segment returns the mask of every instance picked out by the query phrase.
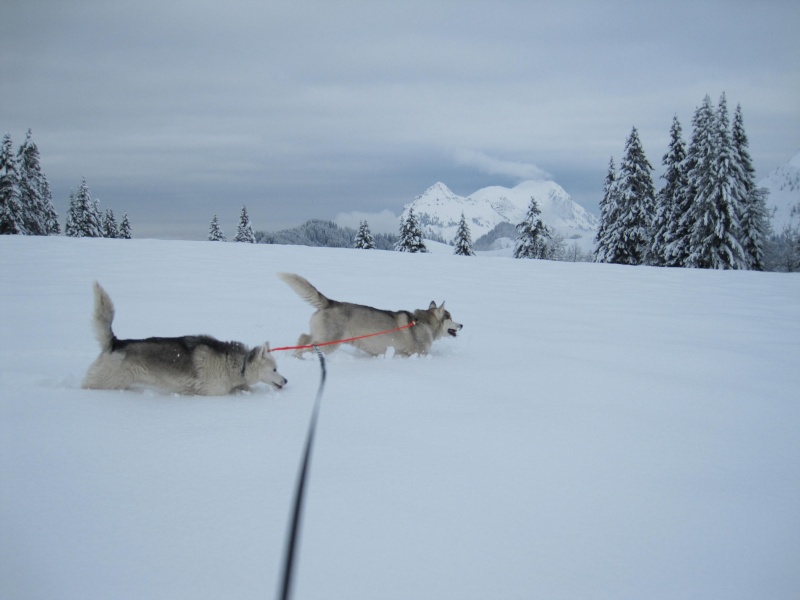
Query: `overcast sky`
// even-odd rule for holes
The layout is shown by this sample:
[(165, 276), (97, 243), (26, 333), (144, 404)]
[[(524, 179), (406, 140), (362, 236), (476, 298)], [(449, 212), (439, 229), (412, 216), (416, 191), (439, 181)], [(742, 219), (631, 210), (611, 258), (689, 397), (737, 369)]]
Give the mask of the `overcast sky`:
[(550, 177), (588, 209), (595, 213), (610, 156), (618, 163), (632, 127), (637, 127), (658, 184), (673, 114), (680, 118), (687, 143), (693, 114), (707, 93), (715, 103), (725, 91), (731, 113), (740, 102), (759, 179), (800, 151), (800, 4), (797, 0), (630, 2), (445, 1), (226, 1), (3, 0), (0, 15), (0, 134), (10, 132), (16, 149), (31, 127), (63, 226), (68, 194), (85, 176), (93, 196), (118, 214), (128, 211), (135, 237), (206, 239), (212, 215), (217, 214), (228, 238), (233, 238), (241, 206), (246, 204), (255, 228), (268, 231), (299, 224), (309, 218), (346, 219), (340, 214), (368, 215), (373, 231), (396, 228), (401, 207), (439, 180), (462, 196), (488, 185), (512, 186), (525, 178)]

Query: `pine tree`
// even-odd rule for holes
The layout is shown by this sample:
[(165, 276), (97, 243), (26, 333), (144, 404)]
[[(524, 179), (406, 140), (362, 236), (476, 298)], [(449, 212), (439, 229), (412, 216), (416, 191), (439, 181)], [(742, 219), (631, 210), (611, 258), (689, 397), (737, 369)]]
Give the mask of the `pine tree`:
[(626, 143), (625, 154), (621, 162), (619, 177), (617, 181), (618, 201), (618, 216), (615, 222), (618, 238), (617, 244), (613, 249), (613, 259), (608, 262), (635, 265), (644, 264), (648, 261), (651, 234), (650, 230), (655, 208), (655, 188), (651, 177), (652, 166), (647, 159), (640, 141), (637, 129), (634, 126)]
[(741, 210), (733, 190), (733, 148), (730, 137), (726, 98), (722, 94), (716, 113), (711, 109), (710, 100), (706, 95), (703, 126), (708, 129), (701, 134), (708, 144), (708, 153), (700, 159), (694, 172), (688, 172), (690, 186), (698, 192), (693, 201), (690, 217), (690, 252), (686, 265), (696, 268), (731, 269), (746, 268), (744, 251), (739, 240), (740, 231), (739, 218)]
[(454, 243), (455, 247), (454, 254), (464, 256), (474, 256), (475, 254), (473, 250), (470, 231), (463, 212), (462, 212), (461, 217), (455, 237)]
[(534, 197), (532, 197), (524, 220), (515, 227), (519, 233), (513, 253), (514, 258), (545, 259), (550, 257), (549, 241), (552, 237), (552, 231), (541, 221), (541, 211)]
[(395, 246), (395, 250), (402, 252), (408, 252), (413, 253), (422, 252), (424, 253), (428, 251), (424, 243), (423, 236), (418, 220), (412, 208), (410, 208), (406, 219), (401, 224), (399, 235), (399, 239)]
[(359, 249), (375, 249), (376, 247), (374, 236), (372, 235), (366, 220), (365, 220), (360, 223), (359, 229), (354, 242), (354, 248)]
[(119, 229), (112, 209), (108, 208), (105, 212), (102, 225), (103, 229), (103, 237), (115, 239), (119, 237)]
[(678, 214), (679, 207), (686, 209), (680, 197), (686, 192), (687, 181), (684, 169), (686, 150), (682, 137), (682, 130), (678, 117), (674, 116), (670, 133), (671, 139), (668, 152), (663, 157), (665, 171), (662, 177), (666, 182), (656, 197), (656, 206), (654, 220), (652, 225), (651, 264), (662, 266), (680, 266), (684, 253), (681, 249), (681, 240), (685, 241), (687, 232), (680, 229), (681, 220)]
[(25, 215), (20, 195), (20, 180), (17, 162), (12, 150), (12, 143), (11, 136), (7, 132), (3, 139), (2, 148), (0, 148), (0, 234), (26, 234)]
[(240, 218), (236, 236), (233, 241), (237, 242), (254, 243), (256, 242), (252, 226), (250, 222), (246, 207), (247, 206), (243, 205), (240, 214)]
[(208, 240), (211, 241), (218, 241), (225, 242), (226, 238), (222, 232), (219, 225), (217, 215), (214, 215), (210, 225), (210, 230)]
[(131, 232), (131, 228), (127, 212), (123, 213), (123, 217), (120, 224), (119, 233), (119, 239), (131, 239), (132, 235)]
[(20, 198), (26, 220), (26, 228), (28, 233), (32, 235), (52, 235), (60, 232), (57, 213), (52, 202), (52, 196), (47, 179), (42, 172), (38, 148), (31, 138), (32, 133), (29, 128), (25, 141), (18, 151), (17, 156), (20, 179)]
[(600, 214), (600, 223), (595, 240), (596, 246), (593, 259), (597, 262), (611, 262), (609, 249), (615, 246), (615, 240), (612, 235), (615, 231), (614, 226), (618, 212), (618, 191), (616, 185), (616, 170), (612, 156), (609, 161), (609, 165), (603, 188), (603, 195), (599, 204)]
[(735, 111), (731, 135), (733, 148), (734, 176), (734, 191), (740, 210), (740, 240), (745, 254), (747, 267), (751, 269), (760, 271), (765, 269), (765, 247), (770, 231), (769, 213), (766, 204), (768, 190), (756, 187), (755, 172), (748, 149), (749, 142), (744, 128), (741, 106), (739, 103)]
[(71, 237), (103, 237), (102, 221), (99, 212), (98, 203), (92, 200), (90, 190), (84, 177), (76, 192), (70, 194), (70, 205), (68, 210), (65, 234)]

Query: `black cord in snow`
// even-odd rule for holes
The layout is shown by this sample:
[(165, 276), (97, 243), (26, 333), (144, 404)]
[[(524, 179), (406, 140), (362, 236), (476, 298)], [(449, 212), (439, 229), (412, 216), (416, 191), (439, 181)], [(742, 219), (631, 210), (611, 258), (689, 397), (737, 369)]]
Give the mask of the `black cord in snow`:
[(323, 354), (315, 344), (314, 348), (319, 358), (321, 370), (321, 377), (308, 429), (303, 460), (302, 459), (295, 492), (294, 506), (292, 511), (290, 527), (287, 533), (286, 544), (284, 551), (284, 565), (279, 600), (289, 600), (291, 596), (297, 550), (299, 542), (299, 533), (302, 516), (305, 486), (307, 481), (311, 455), (322, 395), (326, 378), (326, 367)]

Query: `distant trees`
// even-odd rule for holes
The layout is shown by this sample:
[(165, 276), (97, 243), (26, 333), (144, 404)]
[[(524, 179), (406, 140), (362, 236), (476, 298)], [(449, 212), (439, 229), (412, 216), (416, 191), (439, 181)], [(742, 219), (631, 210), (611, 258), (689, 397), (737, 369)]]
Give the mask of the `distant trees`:
[(28, 235), (54, 235), (60, 233), (57, 213), (52, 202), (52, 196), (48, 181), (41, 168), (39, 151), (37, 146), (32, 140), (32, 133), (30, 128), (27, 132), (25, 141), (20, 147), (17, 154), (17, 160), (19, 167), (19, 178), (20, 199), (23, 210), (25, 225)]
[(354, 241), (354, 249), (376, 249), (375, 239), (370, 230), (367, 221), (365, 220), (360, 222), (359, 229)]
[(102, 219), (99, 209), (99, 202), (93, 201), (85, 176), (76, 190), (70, 193), (69, 204), (65, 229), (65, 234), (69, 237), (103, 237)]
[(131, 239), (131, 228), (128, 217), (127, 212), (125, 212), (122, 219), (119, 230), (119, 239)]
[(16, 160), (13, 154), (11, 137), (7, 133), (3, 139), (3, 143), (0, 149), (0, 234), (26, 234), (24, 219), (19, 187), (19, 173)]
[(103, 237), (110, 238), (120, 238), (120, 232), (112, 209), (108, 208), (105, 212), (103, 219)]
[(59, 234), (60, 229), (48, 182), (41, 168), (38, 148), (31, 138), (31, 131), (29, 128), (25, 141), (14, 155), (10, 133), (5, 134), (0, 152), (0, 234), (45, 235)]
[(600, 206), (601, 222), (597, 237), (595, 261), (634, 265), (641, 264), (721, 269), (765, 269), (765, 250), (769, 229), (765, 190), (756, 187), (740, 106), (736, 110), (732, 128), (729, 121), (726, 97), (723, 93), (715, 110), (708, 95), (696, 111), (693, 120), (693, 133), (687, 150), (682, 140), (680, 123), (674, 117), (669, 150), (663, 159), (665, 186), (656, 196), (650, 175), (651, 169), (634, 128), (628, 140), (619, 173), (614, 172), (612, 158)]
[[(15, 155), (12, 151), (11, 134), (5, 134), (0, 152), (0, 234), (43, 235), (55, 235), (61, 232), (57, 214), (52, 201), (52, 194), (46, 177), (42, 171), (38, 147), (32, 140), (32, 134), (29, 128), (24, 142)], [(111, 208), (101, 213), (98, 201), (92, 199), (86, 179), (84, 177), (77, 189), (71, 191), (64, 234), (71, 237), (109, 237), (131, 239), (131, 228), (126, 213), (122, 225), (118, 225)]]
[[(256, 231), (256, 237), (257, 243), (292, 245), (303, 245), (313, 247), (353, 248), (355, 239), (359, 233), (355, 228), (339, 226), (332, 221), (317, 219), (312, 219), (299, 226), (274, 232)], [(387, 250), (392, 250), (397, 240), (397, 235), (381, 233), (374, 233), (373, 236), (376, 249)]]
[(534, 197), (532, 197), (524, 220), (515, 227), (519, 233), (513, 253), (514, 258), (546, 259), (553, 258), (552, 248), (550, 246), (550, 242), (553, 237), (553, 232), (541, 221), (541, 211)]
[(225, 236), (220, 228), (217, 215), (214, 215), (210, 224), (210, 228), (209, 232), (208, 241), (218, 241), (225, 242), (226, 240)]
[(240, 218), (236, 236), (233, 240), (237, 242), (254, 243), (256, 242), (254, 233), (247, 211), (246, 206), (243, 205), (240, 214)]
[(125, 212), (122, 227), (117, 224), (113, 211), (109, 208), (105, 212), (101, 212), (98, 200), (92, 198), (90, 190), (85, 177), (75, 191), (70, 192), (66, 223), (64, 232), (67, 237), (99, 237), (123, 239), (131, 239), (131, 227)]
[(790, 222), (786, 224), (781, 232), (771, 234), (764, 253), (765, 270), (784, 272), (795, 272), (800, 271), (800, 225), (798, 221), (800, 217), (800, 202), (792, 207), (790, 214)]
[(474, 256), (473, 245), (470, 232), (464, 213), (462, 212), (460, 220), (455, 237), (454, 244), (455, 247), (454, 254), (464, 256)]
[(418, 219), (412, 208), (410, 208), (407, 216), (401, 223), (399, 234), (399, 239), (395, 246), (395, 250), (402, 252), (416, 253), (419, 252), (428, 252), (424, 242), (423, 236)]

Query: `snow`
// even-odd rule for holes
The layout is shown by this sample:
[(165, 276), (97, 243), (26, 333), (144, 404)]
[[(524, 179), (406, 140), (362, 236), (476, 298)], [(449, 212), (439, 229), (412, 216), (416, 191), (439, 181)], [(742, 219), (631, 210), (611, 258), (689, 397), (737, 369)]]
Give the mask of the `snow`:
[(248, 343), (293, 344), (313, 311), (274, 275), (279, 271), (299, 272), (330, 297), (395, 309), (414, 309), (442, 299), (464, 328), (459, 338), (437, 341), (428, 357), (371, 359), (346, 348), (331, 354), (311, 469), (297, 574), (296, 598), (431, 599), (537, 598), (557, 599), (800, 598), (800, 407), (799, 402), (800, 278), (789, 274), (675, 269), (453, 256), (447, 246), (433, 245), (431, 254), (203, 242), (0, 237), (0, 599), (271, 598), (276, 592), (292, 492), (320, 373), (315, 357), (276, 356), (289, 385), (280, 392), (263, 387), (232, 397), (180, 397), (148, 392), (82, 390), (79, 384), (98, 351), (90, 330), (91, 282), (99, 279), (116, 303), (115, 332), (121, 337), (204, 333)]
[(449, 242), (454, 239), (462, 212), (466, 217), (473, 241), (492, 230), (498, 223), (507, 222), (515, 225), (523, 221), (530, 204), (531, 197), (535, 197), (542, 214), (542, 221), (564, 237), (569, 244), (575, 244), (586, 253), (594, 250), (594, 239), (597, 233), (598, 219), (575, 202), (561, 186), (550, 180), (526, 180), (512, 188), (494, 186), (483, 188), (466, 197), (458, 196), (443, 183), (437, 182), (405, 207), (401, 218), (405, 219), (411, 207), (418, 216), (424, 232), (437, 234)]

